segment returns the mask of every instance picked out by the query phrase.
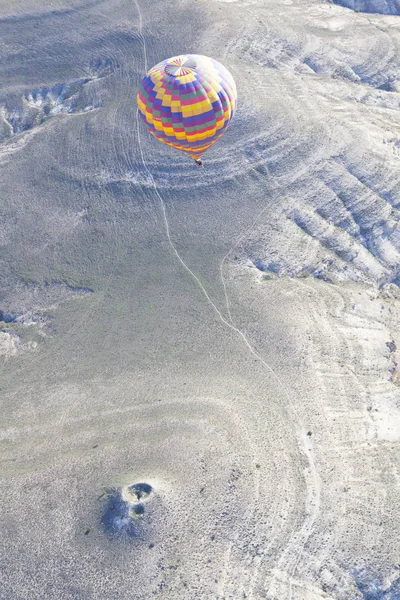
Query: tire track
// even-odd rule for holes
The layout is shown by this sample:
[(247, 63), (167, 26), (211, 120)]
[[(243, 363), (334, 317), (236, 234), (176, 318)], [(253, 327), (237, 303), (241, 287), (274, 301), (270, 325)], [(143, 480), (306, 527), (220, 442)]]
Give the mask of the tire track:
[[(165, 203), (158, 189), (154, 178), (147, 165), (141, 144), (139, 128), (138, 129), (138, 144), (143, 166), (152, 184), (155, 193), (160, 202), (167, 239), (172, 252), (182, 267), (198, 286), (201, 292), (220, 320), (226, 327), (239, 337), (249, 351), (263, 366), (266, 371), (275, 379), (287, 399), (295, 423), (300, 431), (306, 428), (296, 408), (292, 397), (283, 381), (276, 372), (262, 357), (254, 348), (243, 331), (236, 326), (232, 320), (226, 290), (226, 286), (222, 277), (226, 304), (228, 312), (228, 320), (223, 314), (211, 298), (198, 276), (189, 267), (179, 253), (172, 239), (168, 217)], [(305, 456), (309, 465), (310, 479), (306, 484), (307, 490), (306, 511), (310, 515), (305, 517), (302, 527), (292, 537), (278, 564), (280, 566), (290, 560), (290, 554), (292, 554), (292, 565), (289, 570), (289, 600), (293, 599), (293, 578), (304, 546), (310, 536), (319, 511), (320, 491), (320, 481), (316, 466), (313, 448), (311, 443), (307, 443), (302, 439), (298, 439), (298, 445), (300, 453)], [(134, 0), (139, 16), (139, 32), (142, 40), (145, 72), (148, 70), (146, 40), (142, 33), (143, 29), (143, 17), (138, 2)], [(275, 580), (274, 576), (268, 590), (270, 590)], [(222, 276), (222, 267), (225, 256), (219, 268)], [(231, 550), (229, 550), (227, 556), (229, 562)], [(225, 590), (223, 585), (221, 593)], [(240, 239), (244, 239), (244, 233)]]

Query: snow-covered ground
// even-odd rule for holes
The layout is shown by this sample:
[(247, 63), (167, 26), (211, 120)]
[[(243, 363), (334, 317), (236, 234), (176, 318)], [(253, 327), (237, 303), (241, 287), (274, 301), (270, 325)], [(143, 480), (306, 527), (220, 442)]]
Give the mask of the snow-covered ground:
[[(16, 600), (29, 599), (298, 600), (396, 600), (400, 597), (398, 496), (400, 483), (400, 22), (397, 0), (147, 0), (53, 0), (50, 7), (41, 0), (2, 1), (0, 9), (0, 147), (2, 190), (0, 197), (0, 310), (8, 319), (0, 325), (1, 476), (0, 597)], [(205, 156), (204, 170), (150, 136), (136, 116), (135, 94), (141, 77), (153, 63), (183, 52), (207, 53), (226, 65), (237, 80), (240, 106), (228, 132)]]

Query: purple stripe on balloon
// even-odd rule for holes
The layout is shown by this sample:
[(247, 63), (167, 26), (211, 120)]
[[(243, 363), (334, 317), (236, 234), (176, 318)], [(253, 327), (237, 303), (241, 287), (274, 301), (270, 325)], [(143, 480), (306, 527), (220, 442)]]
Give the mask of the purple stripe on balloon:
[(208, 111), (208, 112), (193, 116), (189, 117), (184, 117), (183, 120), (184, 124), (187, 125), (191, 126), (196, 125), (201, 125), (212, 120), (215, 120), (215, 115), (214, 111)]

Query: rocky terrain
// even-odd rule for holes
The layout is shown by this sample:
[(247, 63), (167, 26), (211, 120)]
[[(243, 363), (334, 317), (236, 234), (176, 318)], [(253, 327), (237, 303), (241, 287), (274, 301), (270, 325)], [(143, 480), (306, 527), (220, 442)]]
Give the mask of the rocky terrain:
[[(400, 596), (400, 520), (398, 516), (400, 417), (400, 13), (398, 0), (163, 0), (51, 0), (4, 0), (0, 2), (0, 239), (0, 439), (1, 473), (0, 597), (9, 600), (79, 599), (164, 600), (398, 600)], [(185, 52), (210, 55), (227, 66), (237, 81), (240, 105), (228, 132), (204, 157), (205, 169), (197, 169), (187, 157), (153, 139), (136, 116), (136, 86), (147, 69), (164, 58)]]

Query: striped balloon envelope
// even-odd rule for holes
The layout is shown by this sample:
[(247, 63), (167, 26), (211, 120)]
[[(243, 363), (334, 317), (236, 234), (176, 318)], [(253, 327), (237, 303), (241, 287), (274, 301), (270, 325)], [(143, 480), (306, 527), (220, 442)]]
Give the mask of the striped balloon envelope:
[(187, 153), (195, 159), (198, 165), (202, 165), (200, 158), (205, 151), (220, 138), (228, 126), (236, 109), (237, 97), (236, 85), (232, 76), (226, 68), (218, 62), (206, 56), (190, 54), (173, 57), (163, 61), (151, 68), (143, 79), (138, 90), (137, 99), (139, 113), (150, 131), (156, 138), (165, 143)]

